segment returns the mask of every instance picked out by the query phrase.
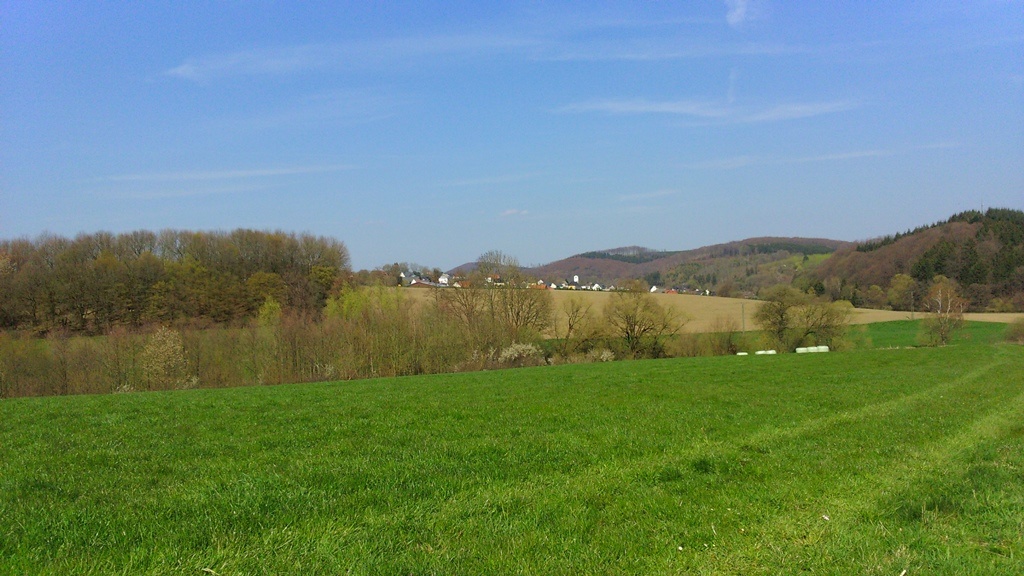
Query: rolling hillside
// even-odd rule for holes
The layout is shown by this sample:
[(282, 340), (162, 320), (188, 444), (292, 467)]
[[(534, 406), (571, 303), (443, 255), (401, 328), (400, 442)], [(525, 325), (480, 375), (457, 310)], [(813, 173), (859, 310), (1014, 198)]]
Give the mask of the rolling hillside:
[[(739, 280), (740, 276), (751, 276), (748, 271), (770, 262), (785, 260), (797, 254), (801, 261), (805, 255), (829, 254), (848, 243), (829, 239), (760, 237), (681, 251), (656, 251), (638, 247), (629, 247), (583, 253), (568, 258), (530, 269), (531, 274), (549, 281), (558, 281), (578, 275), (583, 283), (616, 284), (628, 279), (643, 278), (651, 284), (682, 288), (715, 290), (728, 279)], [(735, 279), (728, 271), (733, 269), (737, 270)]]
[(954, 215), (946, 221), (918, 228), (907, 232), (842, 247), (808, 274), (806, 279), (809, 284), (844, 286), (851, 295), (866, 294), (876, 286), (876, 294), (888, 290), (895, 275), (904, 275), (923, 286), (939, 274), (958, 282), (973, 311), (1011, 311), (1024, 309), (1024, 211), (1004, 209), (990, 209), (985, 212), (970, 211)]
[(532, 276), (557, 284), (577, 276), (581, 284), (620, 285), (627, 280), (642, 279), (651, 285), (689, 291), (709, 291), (723, 296), (755, 297), (762, 288), (786, 283), (836, 299), (852, 300), (856, 306), (883, 307), (893, 305), (885, 298), (894, 277), (900, 274), (916, 283), (918, 298), (924, 294), (926, 286), (937, 275), (946, 276), (959, 284), (973, 311), (1010, 312), (1024, 310), (1024, 211), (995, 208), (983, 212), (967, 211), (940, 222), (880, 238), (857, 242), (812, 238), (759, 237), (689, 250), (666, 251), (633, 246), (584, 253), (526, 270)]

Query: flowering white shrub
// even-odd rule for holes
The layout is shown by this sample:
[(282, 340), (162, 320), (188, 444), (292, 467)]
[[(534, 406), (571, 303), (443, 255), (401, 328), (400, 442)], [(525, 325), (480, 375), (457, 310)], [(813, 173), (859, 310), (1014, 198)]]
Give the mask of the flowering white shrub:
[(196, 378), (188, 376), (188, 368), (181, 336), (179, 332), (165, 327), (161, 327), (148, 337), (142, 352), (141, 358), (144, 377), (150, 389), (182, 389), (195, 387), (197, 383)]
[(588, 354), (588, 359), (592, 362), (609, 362), (615, 360), (615, 354), (610, 349), (605, 348), (591, 350)]
[(513, 343), (501, 351), (498, 356), (498, 363), (502, 366), (537, 366), (545, 363), (543, 353), (537, 346), (527, 343)]

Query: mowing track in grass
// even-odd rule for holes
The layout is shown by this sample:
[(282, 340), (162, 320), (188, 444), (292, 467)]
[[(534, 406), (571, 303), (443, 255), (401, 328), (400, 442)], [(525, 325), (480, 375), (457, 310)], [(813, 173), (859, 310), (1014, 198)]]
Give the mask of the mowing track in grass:
[(0, 407), (0, 573), (67, 574), (258, 574), (297, 573), (418, 574), (485, 573), (590, 574), (722, 573), (1019, 574), (1024, 564), (1024, 352), (1020, 347), (974, 343), (939, 349), (880, 350), (835, 354), (645, 361), (328, 384), (103, 396), (7, 400)]

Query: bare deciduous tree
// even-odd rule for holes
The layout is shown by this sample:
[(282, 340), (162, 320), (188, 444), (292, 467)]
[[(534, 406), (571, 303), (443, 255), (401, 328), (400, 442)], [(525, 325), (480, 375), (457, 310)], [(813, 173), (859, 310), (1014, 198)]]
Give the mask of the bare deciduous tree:
[(650, 293), (637, 289), (613, 293), (605, 308), (605, 320), (611, 333), (622, 338), (630, 354), (635, 358), (647, 356), (658, 357), (663, 353), (665, 338), (677, 334), (685, 323), (686, 319), (673, 308), (661, 306)]
[(559, 353), (564, 357), (584, 351), (599, 334), (600, 328), (593, 313), (593, 303), (576, 296), (563, 301), (560, 311), (564, 322), (556, 323), (554, 333), (557, 340)]
[(789, 286), (781, 285), (765, 291), (761, 298), (765, 301), (754, 315), (755, 320), (765, 333), (770, 345), (782, 350), (791, 351), (802, 344), (820, 344), (834, 347), (838, 341), (845, 333), (851, 313), (850, 304), (844, 301), (832, 302), (817, 300)]
[(945, 345), (949, 343), (953, 334), (963, 326), (964, 320), (963, 315), (968, 305), (967, 301), (960, 296), (955, 282), (941, 275), (934, 278), (925, 299), (925, 305), (931, 315), (924, 320), (924, 326), (930, 342), (935, 345)]
[(478, 349), (497, 348), (513, 342), (524, 343), (538, 339), (550, 327), (552, 318), (552, 299), (547, 290), (530, 289), (516, 259), (497, 251), (490, 251), (480, 256), (475, 270), (460, 288), (440, 288), (435, 291), (435, 301), (438, 310), (458, 320), (467, 332), (472, 335)]

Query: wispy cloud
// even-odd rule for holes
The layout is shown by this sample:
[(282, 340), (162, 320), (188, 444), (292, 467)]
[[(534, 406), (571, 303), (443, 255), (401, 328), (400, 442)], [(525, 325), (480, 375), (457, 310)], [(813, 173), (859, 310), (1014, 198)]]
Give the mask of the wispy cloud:
[(842, 161), (873, 158), (893, 157), (911, 153), (916, 151), (948, 149), (957, 148), (958, 144), (951, 142), (941, 142), (930, 144), (892, 149), (869, 149), (801, 156), (755, 155), (744, 155), (687, 164), (687, 168), (695, 169), (724, 170), (740, 169), (752, 166), (779, 165)]
[(236, 194), (255, 193), (274, 188), (271, 186), (248, 183), (228, 186), (198, 186), (187, 188), (176, 186), (171, 187), (145, 190), (134, 189), (115, 191), (105, 195), (122, 200), (153, 200)]
[(527, 172), (529, 173), (508, 174), (495, 176), (447, 181), (441, 183), (442, 186), (451, 187), (466, 187), (496, 185), (506, 184), (520, 182), (532, 179), (542, 174), (539, 172)]
[(285, 128), (292, 129), (301, 128), (361, 124), (393, 117), (406, 102), (400, 97), (390, 94), (380, 94), (370, 90), (341, 90), (343, 91), (314, 93), (291, 101), (278, 104), (271, 108), (264, 110), (245, 109), (238, 111), (239, 116), (229, 116), (217, 121), (217, 125), (224, 125), (231, 129), (237, 128), (255, 130), (261, 130)]
[(777, 56), (812, 53), (817, 49), (808, 46), (749, 42), (735, 43), (719, 43), (695, 42), (690, 38), (669, 37), (657, 39), (644, 38), (591, 41), (581, 41), (551, 42), (540, 45), (532, 53), (533, 59), (560, 61), (624, 61), (645, 62), (704, 59), (731, 56), (742, 57)]
[(254, 49), (193, 57), (165, 71), (165, 76), (194, 81), (203, 81), (221, 77), (293, 74), (311, 71), (362, 68), (404, 60), (433, 56), (486, 54), (520, 50), (536, 45), (536, 41), (528, 37), (480, 34), (399, 38), (356, 42), (311, 44)]
[(740, 115), (736, 118), (740, 122), (770, 122), (806, 118), (847, 111), (859, 107), (857, 103), (850, 101), (835, 101), (833, 102), (799, 103), (785, 104), (754, 112)]
[(735, 103), (736, 99), (737, 86), (739, 78), (739, 70), (734, 67), (730, 70), (729, 79), (726, 97), (726, 101), (731, 105)]
[(769, 157), (752, 155), (741, 155), (725, 158), (714, 159), (697, 162), (689, 163), (685, 165), (686, 168), (702, 170), (727, 170), (743, 168), (753, 165), (765, 164), (769, 162)]
[(509, 209), (499, 213), (502, 218), (520, 217), (528, 215), (530, 213), (526, 210), (518, 209)]
[(621, 202), (631, 202), (661, 198), (672, 196), (678, 194), (678, 190), (664, 189), (651, 192), (630, 194), (626, 195), (620, 195), (617, 199)]
[(569, 104), (557, 109), (556, 112), (571, 113), (584, 113), (593, 112), (624, 115), (651, 114), (660, 114), (683, 115), (704, 118), (719, 118), (728, 116), (730, 110), (717, 104), (691, 100), (665, 101), (651, 101), (643, 99), (633, 99), (631, 100), (595, 100)]
[(276, 49), (261, 49), (209, 55), (197, 58), (191, 58), (164, 72), (168, 76), (191, 80), (204, 80), (214, 76), (235, 75), (253, 75), (291, 73), (320, 66), (329, 61), (328, 55), (322, 46), (293, 46)]
[(735, 28), (742, 26), (747, 21), (750, 16), (750, 4), (749, 0), (725, 0), (728, 9), (726, 19), (729, 25)]
[[(382, 38), (359, 41), (304, 44), (257, 48), (192, 56), (163, 71), (163, 76), (202, 83), (225, 77), (274, 76), (387, 67), (430, 60), (475, 58), (509, 54), (534, 61), (656, 61), (710, 58), (724, 56), (765, 56), (804, 53), (812, 50), (805, 46), (750, 42), (723, 43), (702, 41), (679, 31), (680, 22), (598, 22), (554, 30), (503, 32)], [(615, 39), (607, 38), (607, 28), (618, 28)]]
[(212, 171), (170, 172), (140, 173), (108, 176), (99, 179), (110, 182), (163, 182), (186, 181), (203, 181), (237, 179), (247, 179), (306, 174), (336, 172), (355, 169), (353, 165), (329, 165), (325, 166), (306, 166), (248, 169)]
[(671, 101), (652, 101), (641, 99), (631, 100), (597, 100), (570, 104), (557, 109), (556, 112), (571, 113), (585, 113), (592, 112), (623, 115), (655, 114), (678, 115), (707, 120), (713, 120), (725, 123), (751, 123), (772, 122), (805, 118), (847, 111), (858, 107), (857, 102), (847, 101), (784, 104), (760, 109), (744, 108), (712, 102), (687, 100)]
[[(620, 13), (610, 18), (588, 14), (579, 14), (580, 10), (573, 10), (560, 15), (556, 23), (550, 22), (548, 26), (533, 30), (535, 43), (528, 54), (535, 59), (575, 61), (657, 61), (705, 58), (718, 56), (775, 55), (809, 51), (808, 47), (750, 42), (728, 42), (710, 41), (701, 33), (721, 22), (720, 18), (709, 15), (652, 19), (623, 17)], [(756, 15), (757, 11), (750, 1), (745, 0), (736, 8), (748, 19)]]
[(892, 156), (898, 153), (894, 151), (882, 150), (864, 150), (841, 153), (826, 154), (796, 157), (789, 157), (766, 155), (743, 155), (688, 164), (686, 167), (696, 169), (725, 170), (738, 169), (753, 166), (808, 163), (834, 161), (849, 160), (864, 158)]

